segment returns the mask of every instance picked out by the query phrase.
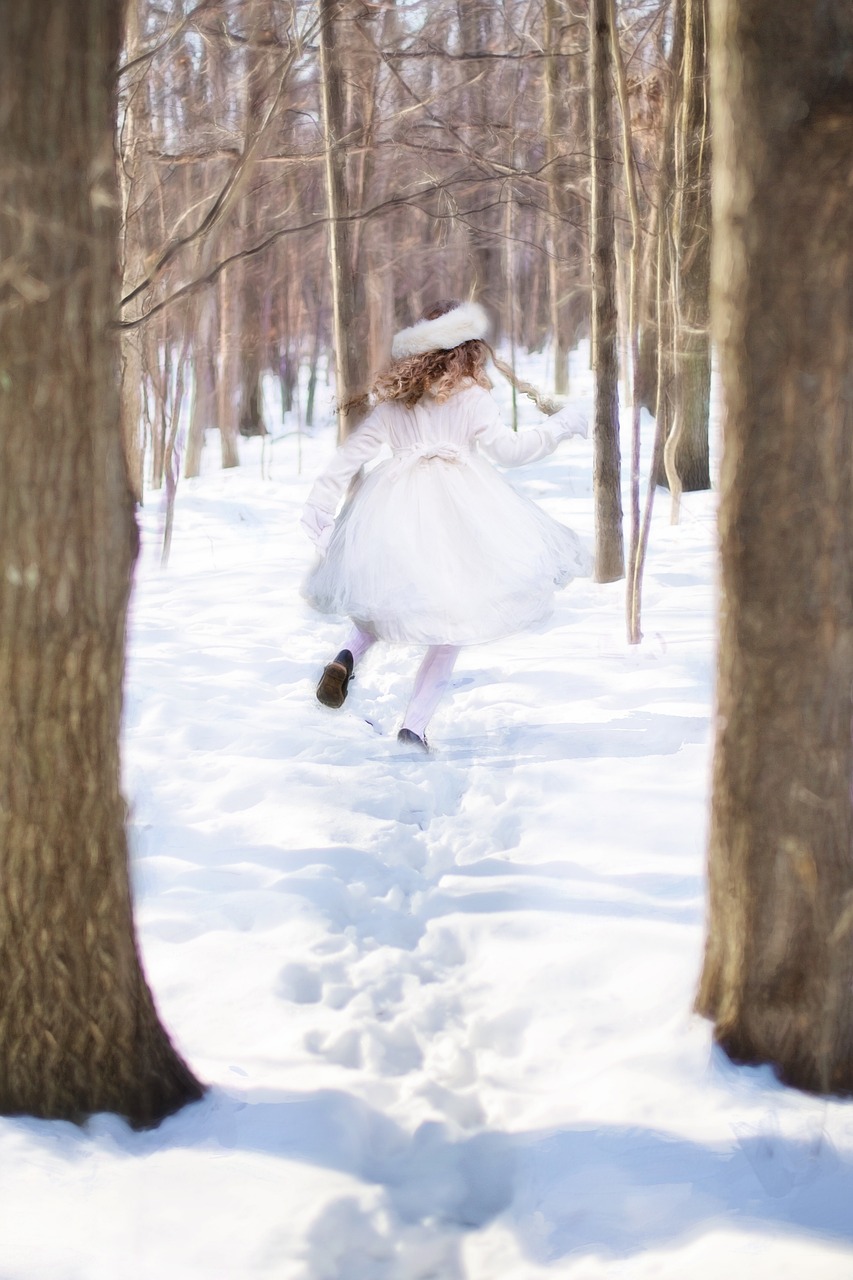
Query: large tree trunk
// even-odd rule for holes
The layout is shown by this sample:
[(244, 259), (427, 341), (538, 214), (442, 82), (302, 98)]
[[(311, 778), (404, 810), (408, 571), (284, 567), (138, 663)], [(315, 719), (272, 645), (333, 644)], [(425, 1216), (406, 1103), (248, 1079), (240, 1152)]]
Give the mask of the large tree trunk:
[(99, 1110), (119, 1112), (138, 1125), (154, 1123), (201, 1092), (159, 1022), (139, 962), (132, 919), (118, 753), (126, 607), (138, 541), (120, 423), (117, 345), (111, 330), (118, 304), (117, 186), (113, 158), (113, 86), (120, 39), (121, 6), (109, 0), (83, 0), (71, 6), (55, 0), (0, 0), (0, 92), (5, 100), (4, 164), (0, 181), (0, 250), (6, 270), (0, 317), (4, 377), (0, 406), (0, 726), (0, 1112), (77, 1119)]
[(853, 9), (806, 0), (716, 0), (711, 59), (715, 129), (714, 323), (726, 408), (720, 509), (722, 586), (718, 711), (710, 847), (710, 926), (697, 1009), (715, 1021), (715, 1038), (736, 1062), (771, 1063), (784, 1081), (811, 1091), (853, 1093), (853, 821), (851, 817), (853, 644), (853, 207), (850, 197), (850, 159), (853, 140)]
[(590, 122), (592, 165), (591, 200), (591, 272), (592, 276), (593, 364), (595, 378), (594, 453), (595, 553), (594, 577), (597, 582), (614, 581), (624, 576), (624, 553), (620, 480), (621, 470), (619, 431), (615, 236), (614, 232), (611, 55), (608, 0), (590, 0)]

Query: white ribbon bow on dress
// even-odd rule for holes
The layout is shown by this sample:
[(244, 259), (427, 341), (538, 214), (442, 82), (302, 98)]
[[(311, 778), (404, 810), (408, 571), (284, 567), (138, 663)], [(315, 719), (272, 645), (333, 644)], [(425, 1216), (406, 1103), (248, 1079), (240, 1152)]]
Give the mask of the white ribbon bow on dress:
[(451, 463), (462, 463), (469, 450), (464, 450), (460, 447), (449, 442), (423, 442), (403, 451), (404, 456), (412, 456), (421, 461), (429, 461), (435, 459)]

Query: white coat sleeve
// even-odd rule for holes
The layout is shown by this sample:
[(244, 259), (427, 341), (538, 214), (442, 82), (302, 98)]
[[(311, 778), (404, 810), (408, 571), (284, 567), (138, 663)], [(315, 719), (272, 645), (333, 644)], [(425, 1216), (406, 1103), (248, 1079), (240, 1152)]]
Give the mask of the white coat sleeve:
[[(387, 430), (385, 416), (380, 405), (368, 416), (337, 450), (331, 462), (316, 480), (308, 496), (305, 509), (309, 522), (311, 518), (309, 512), (320, 512), (330, 516), (334, 516), (351, 480), (364, 464), (373, 459), (387, 440)], [(303, 524), (308, 523), (303, 516)]]
[(490, 394), (484, 389), (473, 408), (475, 419), (474, 437), (482, 450), (493, 460), (503, 466), (517, 466), (536, 461), (552, 453), (567, 433), (559, 425), (555, 430), (545, 423), (521, 431), (515, 432), (503, 422), (497, 406)]

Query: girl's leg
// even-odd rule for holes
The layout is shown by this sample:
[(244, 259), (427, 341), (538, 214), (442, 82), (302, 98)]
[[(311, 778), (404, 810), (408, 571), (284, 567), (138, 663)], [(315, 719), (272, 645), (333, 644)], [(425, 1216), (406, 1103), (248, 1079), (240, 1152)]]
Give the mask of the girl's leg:
[(409, 730), (423, 741), (427, 725), (447, 688), (459, 650), (457, 646), (441, 645), (429, 647), (417, 673), (411, 698), (403, 720), (402, 730)]
[(336, 709), (343, 705), (346, 698), (354, 667), (364, 654), (376, 641), (376, 637), (354, 624), (344, 648), (338, 653), (333, 661), (326, 666), (316, 690), (316, 698), (324, 705)]
[(357, 665), (361, 658), (376, 641), (376, 637), (354, 624), (342, 652), (348, 651), (352, 657), (353, 665)]

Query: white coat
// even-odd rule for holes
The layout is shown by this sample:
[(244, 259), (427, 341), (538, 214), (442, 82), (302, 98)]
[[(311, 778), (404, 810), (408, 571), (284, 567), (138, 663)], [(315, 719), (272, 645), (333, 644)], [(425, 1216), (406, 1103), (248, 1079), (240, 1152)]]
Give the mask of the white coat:
[[(347, 616), (379, 639), (417, 644), (463, 645), (494, 639), (528, 627), (551, 612), (554, 589), (591, 570), (590, 556), (578, 537), (513, 488), (486, 459), (513, 467), (548, 456), (567, 435), (587, 433), (585, 421), (567, 409), (538, 426), (516, 434), (504, 424), (493, 397), (479, 385), (466, 385), (441, 404), (428, 395), (411, 409), (393, 401), (380, 403), (338, 451), (310, 492), (302, 522), (325, 554), (305, 582), (304, 595), (321, 611)], [(392, 456), (370, 470), (334, 517), (352, 478), (385, 447)]]

